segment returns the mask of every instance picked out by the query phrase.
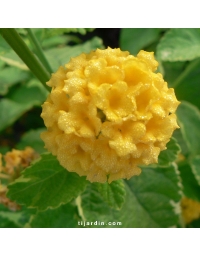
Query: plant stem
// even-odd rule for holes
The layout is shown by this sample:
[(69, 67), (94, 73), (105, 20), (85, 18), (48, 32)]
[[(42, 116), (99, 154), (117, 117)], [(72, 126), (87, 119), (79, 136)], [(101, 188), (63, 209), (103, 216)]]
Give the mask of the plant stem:
[(33, 32), (30, 28), (26, 28), (27, 31), (32, 43), (33, 43), (34, 46), (38, 57), (43, 64), (50, 73), (52, 73), (53, 72), (47, 60), (39, 43)]
[(50, 75), (41, 63), (30, 50), (14, 28), (0, 28), (0, 32), (1, 34), (7, 42), (17, 54), (24, 62), (32, 72), (46, 88), (50, 89), (46, 84), (50, 77)]

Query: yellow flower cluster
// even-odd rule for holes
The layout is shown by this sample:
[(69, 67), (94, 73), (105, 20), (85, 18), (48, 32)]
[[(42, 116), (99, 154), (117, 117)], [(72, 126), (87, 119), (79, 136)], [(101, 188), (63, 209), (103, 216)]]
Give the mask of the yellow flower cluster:
[(182, 213), (183, 217), (185, 223), (188, 224), (194, 220), (199, 219), (200, 217), (200, 202), (198, 202), (186, 197), (184, 197), (181, 202)]
[[(2, 157), (1, 153), (0, 156), (0, 174), (1, 172), (3, 173), (10, 176), (10, 180), (13, 180), (19, 177), (21, 171), (25, 168), (30, 165), (30, 164), (34, 159), (38, 158), (38, 154), (30, 147), (26, 147), (24, 150), (20, 150), (12, 149), (13, 150), (8, 152)], [(3, 160), (5, 164), (3, 166), (2, 160)]]
[(61, 165), (71, 172), (75, 172), (82, 176), (86, 176), (90, 182), (109, 182), (123, 178), (129, 179), (134, 175), (139, 175), (141, 170), (137, 165), (156, 163), (161, 150), (166, 149), (166, 144), (170, 139), (174, 130), (178, 127), (174, 112), (179, 104), (172, 88), (169, 89), (161, 74), (154, 72), (158, 65), (152, 52), (140, 51), (136, 57), (130, 55), (128, 51), (124, 51), (108, 48), (104, 50), (98, 49), (87, 54), (83, 54), (70, 60), (70, 62), (53, 74), (47, 85), (53, 88), (44, 104), (41, 116), (47, 128), (46, 132), (42, 133), (41, 137), (45, 143), (45, 147), (54, 155), (56, 155)]
[[(20, 209), (21, 207), (16, 203), (10, 200), (6, 195), (6, 194), (8, 190), (7, 185), (14, 180), (19, 177), (22, 170), (29, 166), (31, 162), (39, 157), (39, 156), (31, 147), (27, 147), (23, 150), (20, 150), (12, 149), (12, 151), (7, 152), (3, 157), (0, 153), (0, 204), (2, 204), (10, 209), (10, 210), (15, 211)], [(6, 184), (1, 184), (2, 180), (7, 180)]]
[(7, 191), (8, 191), (7, 186), (0, 184), (0, 204), (2, 204), (8, 208), (12, 211), (15, 211), (20, 210), (21, 207), (16, 203), (10, 200), (6, 195)]

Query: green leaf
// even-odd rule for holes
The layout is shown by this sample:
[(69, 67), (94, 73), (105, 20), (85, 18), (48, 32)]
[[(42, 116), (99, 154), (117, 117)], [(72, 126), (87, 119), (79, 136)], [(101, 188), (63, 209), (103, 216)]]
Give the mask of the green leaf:
[(0, 70), (2, 70), (5, 66), (5, 65), (4, 61), (0, 60)]
[(193, 221), (187, 225), (187, 228), (200, 228), (200, 219), (198, 219)]
[(119, 210), (122, 206), (125, 200), (125, 197), (126, 193), (124, 184), (123, 180), (116, 180), (118, 181), (114, 181), (110, 184), (106, 182), (107, 183), (96, 183), (97, 187), (97, 188), (105, 202), (112, 208)]
[(0, 146), (0, 152), (1, 154), (5, 154), (11, 149), (7, 146)]
[(185, 163), (180, 164), (178, 168), (180, 172), (182, 182), (183, 186), (183, 192), (185, 196), (194, 200), (200, 202), (200, 187), (196, 180), (191, 168), (191, 167), (188, 162), (183, 162)]
[(159, 37), (160, 29), (156, 28), (124, 28), (121, 30), (120, 37), (120, 48), (125, 51), (129, 51), (130, 53), (134, 55), (138, 53), (139, 51), (140, 50), (157, 40)]
[[(20, 219), (22, 215), (22, 213), (20, 212), (15, 212), (7, 211), (3, 212), (5, 211), (0, 211), (0, 218), (3, 218), (5, 222), (5, 220), (7, 220), (6, 222), (7, 224), (5, 225), (8, 225), (9, 222), (10, 224), (13, 223), (11, 224), (15, 226), (12, 227), (22, 227), (20, 223)], [(0, 222), (1, 224), (0, 223), (0, 228), (2, 223), (1, 222), (0, 220)]]
[(70, 203), (63, 205), (55, 209), (48, 209), (45, 211), (39, 212), (34, 216), (33, 216), (31, 220), (30, 225), (32, 228), (74, 228), (78, 227), (78, 221), (80, 221), (77, 210), (77, 207), (73, 205)]
[(196, 155), (195, 157), (191, 159), (190, 164), (191, 168), (195, 178), (196, 178), (196, 180), (200, 187), (200, 155)]
[(177, 141), (181, 149), (181, 154), (182, 154), (187, 157), (188, 156), (190, 152), (182, 135), (181, 130), (182, 129), (178, 129), (174, 131), (173, 136)]
[[(15, 226), (13, 227), (18, 227), (22, 228), (29, 220), (31, 215), (33, 215), (35, 213), (35, 209), (28, 209), (24, 207), (21, 207), (21, 210), (17, 210), (16, 212), (12, 211), (4, 205), (0, 204), (0, 217), (7, 219), (8, 223), (11, 222), (9, 223)], [(1, 226), (1, 220), (0, 222), (0, 228)]]
[[(81, 196), (81, 202), (79, 208), (79, 212), (82, 212), (82, 217), (86, 224), (86, 226), (93, 227), (110, 227), (148, 228), (167, 227), (176, 226), (179, 220), (180, 208), (181, 191), (179, 175), (175, 165), (169, 165), (171, 166), (160, 168), (162, 167), (152, 167), (144, 168), (140, 176), (136, 176), (125, 182), (126, 194), (126, 198), (122, 208), (118, 211), (109, 207), (104, 201), (94, 184), (89, 184), (87, 188)], [(99, 226), (90, 225), (91, 221), (94, 222), (98, 221)], [(121, 225), (117, 225), (116, 223), (121, 223)]]
[(180, 204), (182, 187), (180, 181), (179, 173), (175, 164), (172, 164), (167, 167), (160, 168), (159, 166), (155, 167), (147, 167), (143, 169), (143, 173), (139, 176), (127, 181), (130, 191), (134, 194), (140, 207), (141, 207), (142, 213), (146, 218), (144, 222), (139, 224), (147, 227), (154, 226), (165, 227), (176, 226), (179, 219), (180, 209)]
[(178, 144), (176, 139), (172, 137), (170, 141), (168, 142), (166, 146), (167, 148), (166, 150), (162, 151), (161, 152), (158, 159), (158, 165), (162, 166), (166, 166), (173, 162), (177, 159), (177, 157), (180, 152), (180, 146)]
[(68, 44), (70, 42), (80, 43), (81, 42), (79, 38), (75, 36), (71, 35), (65, 35), (61, 36), (55, 36), (44, 39), (41, 43), (42, 46), (44, 50), (44, 48), (49, 48), (61, 46)]
[(11, 49), (9, 45), (0, 34), (0, 54), (3, 54)]
[(9, 50), (11, 51), (8, 51), (4, 54), (0, 56), (0, 60), (4, 61), (7, 64), (11, 66), (13, 66), (23, 70), (29, 70), (28, 68), (15, 52), (13, 50)]
[(46, 32), (48, 36), (52, 36), (59, 35), (66, 33), (81, 33), (79, 34), (84, 35), (88, 32), (90, 32), (94, 30), (93, 28), (56, 28), (52, 29), (45, 29), (48, 31)]
[(5, 95), (8, 91), (11, 86), (25, 80), (29, 77), (29, 73), (21, 70), (17, 68), (13, 67), (8, 67), (1, 70), (0, 75), (0, 95)]
[(194, 59), (200, 57), (200, 29), (198, 28), (173, 28), (168, 31), (165, 34), (161, 40), (157, 47), (157, 53), (159, 57), (160, 57), (162, 61), (189, 61)]
[(16, 145), (16, 148), (21, 150), (28, 146), (32, 147), (36, 152), (40, 153), (44, 153), (45, 149), (44, 148), (44, 143), (41, 139), (40, 136), (41, 132), (45, 131), (47, 129), (43, 128), (38, 128), (40, 129), (31, 130), (22, 135), (20, 142)]
[(184, 139), (192, 155), (193, 154), (200, 154), (200, 134), (199, 130), (200, 124), (200, 113), (198, 109), (193, 105), (187, 102), (182, 101), (177, 110), (177, 114), (179, 126), (181, 127), (181, 131)]
[(170, 86), (174, 88), (175, 88), (175, 92), (178, 99), (179, 101), (184, 100), (189, 102), (195, 105), (200, 108), (200, 99), (199, 101), (200, 89), (199, 83), (200, 79), (200, 71), (199, 73), (200, 67), (200, 58), (198, 58), (188, 64), (184, 70)]
[(1, 108), (0, 117), (1, 122), (0, 125), (0, 131), (4, 130), (7, 127), (13, 123), (25, 112), (29, 109), (28, 107), (24, 106), (17, 102), (15, 102), (9, 99), (1, 99), (0, 102), (0, 110)]
[(21, 227), (14, 222), (8, 218), (4, 217), (1, 216), (1, 213), (0, 216), (0, 228), (19, 228)]
[(85, 44), (81, 44), (74, 46), (67, 46), (60, 48), (56, 48), (50, 49), (45, 51), (45, 54), (49, 63), (51, 64), (52, 68), (52, 69), (56, 71), (59, 67), (59, 66), (64, 65), (69, 62), (69, 61), (71, 57), (75, 57), (81, 54), (82, 53), (88, 53), (92, 50), (96, 50), (96, 48), (102, 48), (103, 46), (101, 38), (95, 37), (90, 40), (84, 43)]
[(43, 103), (46, 98), (48, 94), (47, 90), (44, 88), (40, 82), (36, 80), (31, 80), (28, 84), (22, 85), (17, 89), (13, 89), (12, 92), (9, 93), (6, 98), (0, 99), (0, 121), (1, 119), (0, 126), (0, 131), (1, 131), (13, 123), (23, 114), (34, 106), (39, 106)]
[[(77, 36), (76, 35), (63, 33), (65, 31), (65, 27), (63, 30), (62, 28), (60, 29), (38, 28), (32, 28), (33, 31), (38, 40), (41, 44), (43, 48), (50, 48), (54, 46), (59, 47), (61, 47), (68, 44), (70, 42), (77, 43), (81, 43), (82, 40)], [(27, 43), (31, 44), (30, 43), (29, 40)], [(26, 29), (24, 32), (27, 33)]]
[[(164, 80), (167, 81), (169, 87), (173, 87), (173, 84), (176, 79), (181, 75), (185, 68), (187, 64), (187, 62), (182, 62), (178, 61), (176, 62), (162, 62), (162, 66), (164, 70)], [(158, 58), (157, 60), (159, 63), (160, 66), (160, 62)]]
[(16, 102), (20, 102), (22, 104), (29, 106), (37, 105), (40, 106), (47, 97), (49, 93), (42, 85), (38, 80), (33, 79), (29, 81), (27, 85), (20, 86), (18, 90), (15, 90), (8, 95), (8, 98)]
[(32, 208), (34, 207), (40, 210), (44, 210), (48, 208), (55, 208), (61, 205), (67, 203), (84, 191), (87, 184), (88, 183), (84, 177), (80, 177), (75, 173), (71, 173), (61, 166), (55, 156), (48, 153), (46, 153), (40, 156), (42, 157), (32, 165), (22, 172), (22, 176), (16, 180), (8, 187), (9, 189), (7, 195), (10, 199), (15, 201), (19, 204), (25, 205)]

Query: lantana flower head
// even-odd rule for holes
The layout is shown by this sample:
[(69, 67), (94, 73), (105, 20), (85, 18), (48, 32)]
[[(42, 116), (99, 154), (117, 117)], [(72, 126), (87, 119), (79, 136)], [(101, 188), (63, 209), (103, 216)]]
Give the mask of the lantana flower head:
[(160, 151), (166, 149), (166, 145), (175, 129), (178, 128), (175, 112), (179, 103), (174, 93), (174, 89), (168, 87), (161, 74), (153, 72), (157, 69), (158, 63), (154, 58), (153, 52), (140, 51), (137, 56), (130, 55), (128, 51), (108, 48), (104, 50), (98, 49), (87, 54), (83, 53), (79, 56), (71, 59), (65, 66), (61, 66), (46, 85), (52, 87), (51, 93), (43, 104), (42, 117), (47, 128), (41, 135), (46, 147), (68, 171), (77, 173), (81, 176), (86, 176), (90, 182), (109, 182), (123, 178), (128, 179), (135, 175), (139, 175), (141, 170), (137, 165), (147, 165), (157, 162)]

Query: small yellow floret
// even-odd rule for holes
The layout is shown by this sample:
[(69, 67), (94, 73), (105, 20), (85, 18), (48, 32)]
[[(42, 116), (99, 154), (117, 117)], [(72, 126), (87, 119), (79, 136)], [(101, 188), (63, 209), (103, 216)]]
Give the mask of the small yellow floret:
[(200, 218), (200, 202), (198, 202), (186, 197), (184, 197), (181, 202), (182, 214), (184, 221), (187, 224), (191, 223), (191, 222)]
[(141, 169), (137, 166), (141, 164), (146, 165), (157, 162), (160, 151), (166, 149), (166, 145), (169, 141), (174, 130), (178, 127), (174, 113), (179, 104), (172, 88), (168, 88), (160, 73), (153, 73), (157, 69), (158, 63), (154, 58), (153, 52), (140, 51), (136, 57), (132, 56), (129, 52), (108, 48), (104, 50), (98, 49), (87, 54), (83, 54), (70, 60), (70, 62), (53, 74), (48, 84), (53, 89), (43, 105), (42, 117), (47, 128), (46, 132), (42, 133), (41, 137), (45, 143), (45, 147), (54, 155), (56, 155), (61, 165), (71, 172), (75, 172), (82, 176), (86, 176), (90, 182), (111, 182), (118, 179), (124, 178), (128, 179), (135, 175), (140, 175)]

